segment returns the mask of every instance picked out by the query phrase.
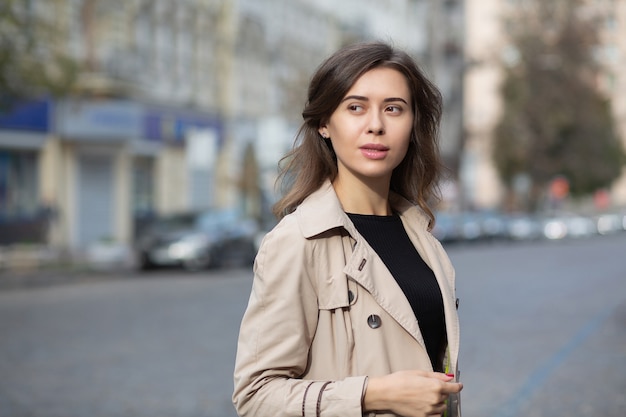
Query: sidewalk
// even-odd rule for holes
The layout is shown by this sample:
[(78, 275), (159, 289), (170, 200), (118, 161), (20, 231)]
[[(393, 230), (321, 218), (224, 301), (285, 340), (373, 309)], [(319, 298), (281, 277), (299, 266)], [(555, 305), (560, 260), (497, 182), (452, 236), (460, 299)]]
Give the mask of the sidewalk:
[(96, 281), (126, 274), (134, 270), (134, 264), (126, 252), (104, 253), (96, 251), (92, 251), (82, 258), (76, 258), (42, 245), (17, 245), (9, 247), (0, 247), (0, 291), (14, 289), (39, 287), (63, 283), (83, 281)]

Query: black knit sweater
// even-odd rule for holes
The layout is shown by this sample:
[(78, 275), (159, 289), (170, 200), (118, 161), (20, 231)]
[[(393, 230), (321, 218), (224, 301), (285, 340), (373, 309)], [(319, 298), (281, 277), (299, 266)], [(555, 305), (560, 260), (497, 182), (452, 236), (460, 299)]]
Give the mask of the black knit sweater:
[(423, 260), (410, 240), (398, 215), (386, 216), (351, 214), (347, 214), (359, 232), (379, 256), (395, 279), (407, 298), (417, 319), (433, 368), (437, 371), (443, 371), (442, 358), (446, 340), (443, 301), (439, 286), (433, 272)]

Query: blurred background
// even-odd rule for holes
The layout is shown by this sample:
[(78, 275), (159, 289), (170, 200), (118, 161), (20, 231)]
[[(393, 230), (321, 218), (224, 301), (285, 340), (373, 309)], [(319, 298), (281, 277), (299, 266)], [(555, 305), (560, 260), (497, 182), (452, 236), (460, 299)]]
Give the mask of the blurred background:
[(262, 236), (275, 222), (269, 210), (279, 196), (274, 187), (278, 160), (292, 145), (301, 120), (308, 80), (318, 64), (340, 46), (363, 40), (384, 40), (409, 52), (441, 90), (445, 106), (439, 146), (446, 166), (434, 233), (444, 244), (455, 264), (462, 325), (463, 404), (466, 416), (581, 416), (623, 417), (626, 406), (626, 154), (626, 0), (0, 0), (0, 417), (169, 416), (232, 417), (232, 372), (238, 327), (250, 290), (252, 261)]
[[(578, 235), (625, 229), (626, 184), (624, 145), (626, 141), (626, 9), (625, 1), (405, 0), (388, 1), (220, 0), (2, 0), (0, 18), (0, 267), (7, 268), (14, 258), (36, 258), (41, 262), (133, 262), (141, 232), (155, 219), (177, 213), (230, 209), (256, 221), (261, 232), (273, 224), (269, 209), (277, 197), (274, 184), (278, 159), (292, 146), (305, 98), (308, 79), (320, 61), (342, 45), (362, 40), (382, 39), (410, 52), (439, 87), (445, 100), (440, 145), (448, 173), (442, 184), (441, 227), (435, 231), (442, 240), (475, 239), (488, 235), (510, 238), (545, 237), (545, 216), (557, 217)], [(565, 229), (547, 235), (548, 239), (567, 236)]]

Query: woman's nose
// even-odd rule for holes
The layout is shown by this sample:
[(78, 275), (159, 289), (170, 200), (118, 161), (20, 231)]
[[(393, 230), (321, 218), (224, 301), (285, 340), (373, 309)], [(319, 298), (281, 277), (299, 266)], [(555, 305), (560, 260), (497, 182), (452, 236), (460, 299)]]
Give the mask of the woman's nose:
[(372, 133), (376, 135), (381, 135), (385, 133), (385, 130), (383, 121), (381, 117), (376, 113), (374, 113), (371, 118), (369, 124), (368, 133)]

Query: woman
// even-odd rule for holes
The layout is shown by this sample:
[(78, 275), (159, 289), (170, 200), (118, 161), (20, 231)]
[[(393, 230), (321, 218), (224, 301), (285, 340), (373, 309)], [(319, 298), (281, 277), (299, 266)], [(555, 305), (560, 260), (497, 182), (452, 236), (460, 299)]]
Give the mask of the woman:
[(267, 417), (290, 416), (346, 417), (368, 415), (402, 416), (459, 415), (458, 394), (462, 388), (456, 370), (459, 342), (453, 267), (441, 246), (430, 233), (435, 218), (428, 205), (434, 194), (440, 167), (436, 136), (441, 113), (441, 96), (408, 55), (382, 43), (366, 43), (344, 47), (322, 63), (311, 80), (298, 142), (287, 158), (282, 174), (289, 189), (274, 209), (281, 222), (265, 237), (255, 260), (253, 289), (241, 326), (235, 370), (234, 405), (241, 416)]

